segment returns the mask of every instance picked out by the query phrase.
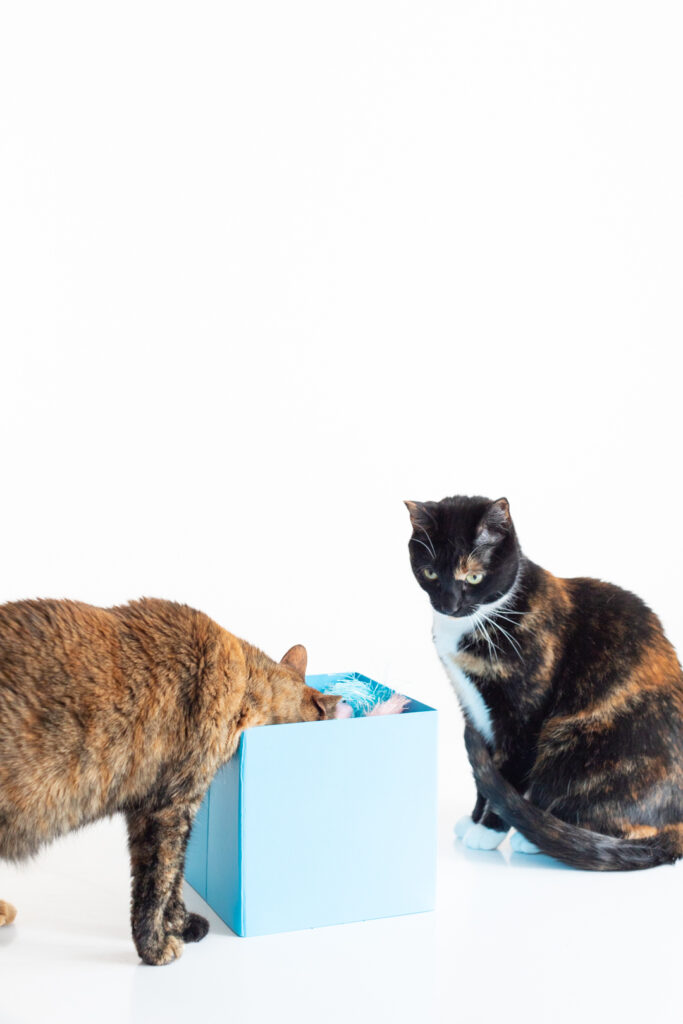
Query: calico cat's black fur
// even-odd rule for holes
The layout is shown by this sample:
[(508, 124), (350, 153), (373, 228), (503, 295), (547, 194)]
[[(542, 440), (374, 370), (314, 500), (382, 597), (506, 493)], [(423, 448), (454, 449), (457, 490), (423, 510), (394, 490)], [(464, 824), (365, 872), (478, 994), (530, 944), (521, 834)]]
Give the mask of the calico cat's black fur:
[(436, 502), (407, 502), (414, 531), (409, 546), (413, 572), (435, 608), (435, 640), (442, 660), (460, 698), (468, 723), (467, 744), (479, 794), (471, 821), (501, 836), (512, 825), (542, 850), (570, 864), (587, 869), (635, 869), (672, 861), (683, 855), (683, 677), (676, 655), (656, 615), (637, 596), (610, 584), (589, 578), (559, 579), (528, 560), (521, 552), (506, 500), (455, 497)]

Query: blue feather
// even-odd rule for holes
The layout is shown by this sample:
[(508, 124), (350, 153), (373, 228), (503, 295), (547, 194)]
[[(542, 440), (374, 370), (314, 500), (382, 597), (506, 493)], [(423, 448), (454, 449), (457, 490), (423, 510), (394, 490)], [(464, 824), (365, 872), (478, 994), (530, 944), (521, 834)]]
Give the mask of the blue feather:
[(331, 675), (322, 680), (316, 681), (316, 686), (321, 692), (340, 696), (352, 709), (354, 717), (362, 717), (368, 714), (375, 706), (391, 697), (394, 691), (383, 685), (370, 680), (356, 673), (340, 673), (335, 675)]

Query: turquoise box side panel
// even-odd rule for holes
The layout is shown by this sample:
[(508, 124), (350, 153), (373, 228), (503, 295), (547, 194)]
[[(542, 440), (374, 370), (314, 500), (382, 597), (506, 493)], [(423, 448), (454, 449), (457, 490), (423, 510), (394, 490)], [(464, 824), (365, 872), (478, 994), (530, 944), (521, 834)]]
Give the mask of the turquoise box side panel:
[[(238, 935), (255, 935), (432, 910), (435, 891), (437, 793), (436, 784), (436, 711), (414, 701), (403, 715), (261, 727), (245, 730), (236, 756), (217, 774), (198, 817), (188, 851), (186, 878)], [(205, 892), (192, 879), (201, 883), (202, 847), (205, 867)], [(311, 686), (321, 677), (308, 677)]]
[(207, 901), (221, 918), (239, 935), (244, 935), (241, 866), (241, 776), (243, 767), (244, 733), (238, 751), (234, 757), (219, 771), (210, 788), (210, 812), (208, 834), (207, 879)]

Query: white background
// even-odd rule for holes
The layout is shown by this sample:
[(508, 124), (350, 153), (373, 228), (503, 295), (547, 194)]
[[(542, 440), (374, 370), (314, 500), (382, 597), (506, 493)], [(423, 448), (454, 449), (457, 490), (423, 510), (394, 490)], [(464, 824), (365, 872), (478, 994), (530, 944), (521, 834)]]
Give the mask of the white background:
[(683, 214), (681, 11), (675, 2), (428, 0), (411, 2), (40, 3), (6, 0), (0, 12), (0, 600), (62, 595), (106, 605), (145, 594), (185, 600), (278, 657), (294, 642), (306, 643), (313, 672), (357, 668), (438, 707), (441, 713), (441, 838), (439, 908), (432, 916), (242, 942), (220, 929), (163, 972), (138, 967), (127, 932), (127, 854), (120, 823), (106, 823), (58, 844), (26, 869), (1, 869), (2, 895), (20, 906), (18, 924), (0, 935), (1, 1021), (64, 1020), (184, 1019), (189, 1008), (209, 1019), (411, 1019), (472, 1021), (673, 1017), (682, 872), (662, 868), (637, 877), (589, 876), (497, 854), (464, 855), (451, 841), (451, 825), (473, 800), (457, 708), (431, 646), (429, 605), (409, 574), (405, 498), (432, 499), (455, 492), (508, 496), (526, 553), (559, 575), (597, 574), (636, 590), (657, 609), (680, 646), (680, 345)]

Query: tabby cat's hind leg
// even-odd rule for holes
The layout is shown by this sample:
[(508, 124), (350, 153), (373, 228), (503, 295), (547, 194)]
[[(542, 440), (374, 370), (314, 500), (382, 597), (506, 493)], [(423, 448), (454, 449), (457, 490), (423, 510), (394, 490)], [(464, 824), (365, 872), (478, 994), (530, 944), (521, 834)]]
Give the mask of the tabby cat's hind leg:
[(3, 900), (0, 900), (0, 927), (11, 924), (16, 917), (17, 911), (11, 904)]

